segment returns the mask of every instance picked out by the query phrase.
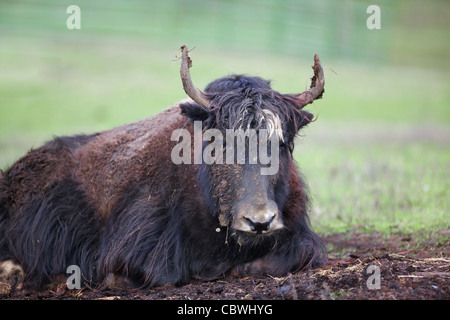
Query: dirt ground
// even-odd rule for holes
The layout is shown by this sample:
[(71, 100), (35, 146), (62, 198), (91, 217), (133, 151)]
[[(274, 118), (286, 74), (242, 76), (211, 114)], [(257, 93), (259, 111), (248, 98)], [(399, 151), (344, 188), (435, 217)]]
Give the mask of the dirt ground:
[(425, 299), (429, 300), (450, 299), (450, 256), (449, 231), (439, 235), (444, 241), (437, 245), (435, 240), (428, 242), (423, 240), (419, 243), (410, 237), (392, 235), (388, 237), (377, 234), (336, 234), (323, 237), (329, 250), (329, 263), (323, 267), (279, 278), (268, 276), (237, 278), (229, 276), (218, 280), (207, 282), (196, 281), (181, 287), (171, 285), (143, 290), (137, 290), (113, 288), (70, 290), (65, 285), (64, 277), (52, 285), (39, 291), (26, 290), (14, 288), (7, 281), (0, 282), (0, 299), (60, 300), (72, 299), (87, 300), (139, 300), (158, 299), (171, 300), (175, 299), (192, 300), (204, 299), (219, 300), (233, 300), (328, 299), (338, 300), (373, 299)]

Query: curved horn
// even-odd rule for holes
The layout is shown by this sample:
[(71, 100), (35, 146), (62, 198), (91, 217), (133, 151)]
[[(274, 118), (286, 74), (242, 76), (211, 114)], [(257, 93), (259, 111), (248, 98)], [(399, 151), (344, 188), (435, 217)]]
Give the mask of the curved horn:
[(193, 84), (190, 76), (189, 69), (192, 65), (192, 61), (188, 55), (188, 49), (184, 44), (181, 48), (182, 52), (182, 60), (180, 72), (181, 77), (184, 89), (188, 96), (195, 101), (195, 102), (208, 109), (210, 107), (210, 103), (203, 92), (196, 88)]
[(314, 75), (311, 80), (311, 84), (310, 89), (302, 93), (297, 96), (297, 100), (301, 107), (302, 108), (307, 105), (313, 102), (314, 100), (322, 98), (324, 91), (324, 75), (322, 67), (320, 63), (319, 55), (315, 54), (314, 59), (314, 66), (312, 67), (314, 71)]

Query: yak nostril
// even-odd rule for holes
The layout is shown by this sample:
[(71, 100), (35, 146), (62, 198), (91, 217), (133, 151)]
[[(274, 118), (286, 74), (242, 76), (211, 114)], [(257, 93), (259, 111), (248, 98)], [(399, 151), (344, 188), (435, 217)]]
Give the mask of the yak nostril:
[(261, 234), (263, 231), (267, 231), (269, 228), (269, 226), (272, 221), (275, 217), (275, 215), (272, 215), (270, 218), (263, 222), (260, 222), (253, 219), (252, 218), (244, 217), (250, 227), (252, 231), (256, 231), (257, 234)]

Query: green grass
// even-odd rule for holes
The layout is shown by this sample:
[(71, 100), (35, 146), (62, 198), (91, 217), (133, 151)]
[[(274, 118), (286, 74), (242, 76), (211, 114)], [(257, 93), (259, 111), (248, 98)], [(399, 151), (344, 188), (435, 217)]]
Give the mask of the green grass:
[(353, 145), (324, 143), (316, 145), (313, 141), (297, 146), (296, 157), (309, 183), (312, 197), (312, 220), (316, 229), (322, 233), (348, 232), (352, 230), (372, 232), (377, 231), (389, 234), (398, 232), (413, 233), (424, 231), (431, 233), (437, 230), (450, 228), (448, 216), (450, 208), (450, 167), (450, 149), (436, 143), (394, 143), (387, 141), (380, 141)]
[[(403, 2), (390, 11), (384, 7), (383, 33), (370, 33), (358, 27), (336, 34), (332, 32), (342, 20), (326, 20), (342, 8), (337, 5), (325, 6), (322, 11), (306, 3), (294, 8), (287, 24), (278, 24), (272, 19), (285, 17), (282, 11), (254, 20), (254, 10), (260, 17), (273, 6), (271, 0), (259, 5), (218, 2), (197, 11), (201, 3), (192, 0), (183, 17), (177, 2), (152, 6), (136, 15), (132, 5), (145, 2), (129, 2), (113, 1), (106, 7), (81, 1), (83, 16), (82, 31), (72, 32), (64, 28), (65, 11), (47, 1), (31, 1), (31, 8), (21, 2), (6, 2), (0, 11), (0, 169), (5, 169), (32, 147), (37, 147), (53, 136), (95, 132), (151, 116), (185, 97), (179, 77), (179, 45), (196, 46), (190, 54), (193, 60), (192, 76), (195, 84), (201, 88), (214, 79), (230, 73), (245, 73), (271, 79), (273, 87), (283, 93), (301, 92), (309, 86), (313, 53), (319, 52), (324, 68), (326, 81), (324, 98), (308, 108), (319, 118), (303, 132), (302, 142), (297, 145), (295, 155), (310, 186), (313, 201), (312, 224), (321, 233), (347, 232), (353, 230), (389, 233), (435, 232), (449, 229), (450, 197), (450, 67), (448, 58), (448, 5), (440, 1), (431, 2), (415, 25), (418, 12), (417, 3)], [(379, 41), (361, 39), (354, 43), (355, 51), (344, 58), (345, 48), (335, 39), (350, 32), (352, 36), (376, 37)], [(380, 62), (364, 50), (364, 43), (379, 43), (382, 49), (373, 52), (373, 56), (384, 55)], [(221, 18), (239, 10), (231, 21), (221, 23), (209, 15), (212, 9)], [(362, 2), (352, 7), (355, 15), (366, 5)], [(316, 41), (311, 36), (324, 33), (326, 37)], [(313, 19), (322, 23), (312, 28)], [(158, 8), (164, 15), (154, 15)]]

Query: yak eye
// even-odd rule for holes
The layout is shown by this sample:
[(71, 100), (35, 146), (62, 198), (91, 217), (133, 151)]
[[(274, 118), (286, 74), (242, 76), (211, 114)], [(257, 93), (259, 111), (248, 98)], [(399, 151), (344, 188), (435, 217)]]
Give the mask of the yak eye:
[(285, 142), (281, 141), (280, 140), (279, 147), (280, 151), (284, 151), (284, 150), (288, 149), (291, 154), (292, 154), (294, 146), (294, 144), (287, 140), (283, 141)]
[(289, 139), (285, 138), (287, 139), (284, 139), (284, 141), (279, 140), (279, 146), (280, 150), (284, 150), (288, 148), (290, 149), (291, 144)]

